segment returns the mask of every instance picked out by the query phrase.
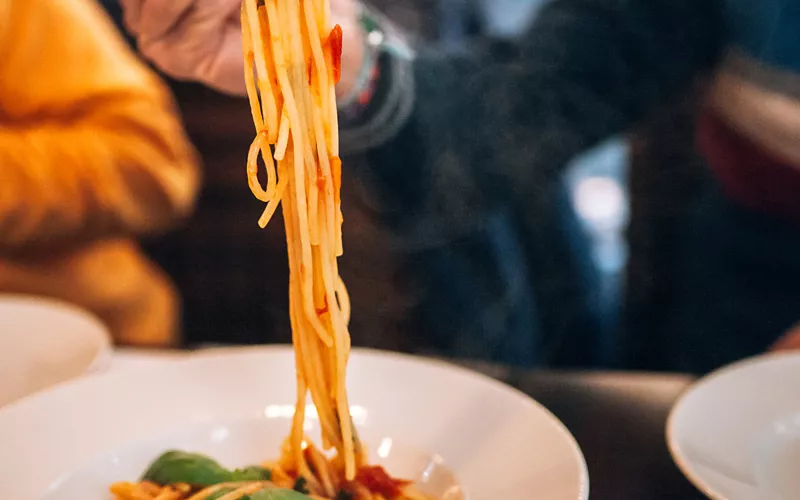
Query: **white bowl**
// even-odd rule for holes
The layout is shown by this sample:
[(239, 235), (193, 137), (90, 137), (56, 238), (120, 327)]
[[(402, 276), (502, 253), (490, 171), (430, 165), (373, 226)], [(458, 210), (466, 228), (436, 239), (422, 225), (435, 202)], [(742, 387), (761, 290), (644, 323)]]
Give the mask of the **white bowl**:
[[(209, 454), (231, 468), (274, 457), (289, 430), (295, 396), (294, 357), (289, 347), (228, 350), (199, 356), (143, 371), (133, 370), (87, 378), (12, 405), (0, 413), (0, 499), (108, 500), (107, 488), (111, 482), (137, 479), (151, 459), (170, 447)], [(530, 398), (492, 379), (448, 364), (399, 355), (355, 349), (349, 365), (348, 380), (352, 416), (375, 461), (386, 466), (391, 473), (417, 481), (429, 491), (447, 500), (465, 497), (471, 500), (511, 499), (580, 500), (588, 499), (588, 476), (583, 456), (571, 435), (555, 417)], [(306, 422), (310, 436), (319, 436), (313, 413)]]
[(667, 427), (667, 440), (674, 459), (686, 476), (710, 498), (718, 500), (795, 500), (800, 498), (800, 355), (796, 354), (764, 355), (737, 363), (709, 375), (686, 392), (672, 410)]
[(0, 295), (0, 407), (27, 395), (100, 368), (107, 361), (110, 351), (110, 343), (108, 331), (100, 321), (90, 314), (76, 307), (57, 301), (36, 297), (9, 295)]

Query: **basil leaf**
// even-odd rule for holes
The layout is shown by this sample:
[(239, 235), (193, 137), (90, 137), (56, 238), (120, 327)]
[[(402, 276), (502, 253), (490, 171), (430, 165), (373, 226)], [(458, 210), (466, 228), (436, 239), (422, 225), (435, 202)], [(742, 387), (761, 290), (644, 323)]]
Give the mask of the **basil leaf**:
[(271, 479), (271, 470), (258, 466), (251, 466), (243, 469), (236, 469), (231, 473), (232, 481), (267, 481)]
[(142, 480), (149, 481), (162, 485), (185, 483), (194, 486), (204, 487), (231, 481), (232, 473), (210, 458), (202, 455), (173, 450), (165, 453), (155, 460), (143, 475)]
[(250, 500), (309, 500), (308, 496), (293, 490), (281, 488), (276, 489), (264, 489), (250, 495)]

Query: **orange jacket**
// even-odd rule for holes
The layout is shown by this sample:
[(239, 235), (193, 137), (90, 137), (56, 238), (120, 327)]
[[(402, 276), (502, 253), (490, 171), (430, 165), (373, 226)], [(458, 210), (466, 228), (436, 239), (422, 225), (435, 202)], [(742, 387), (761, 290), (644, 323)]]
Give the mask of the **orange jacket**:
[(169, 279), (140, 253), (133, 237), (164, 230), (192, 210), (199, 182), (196, 157), (175, 114), (172, 101), (163, 84), (130, 52), (101, 8), (90, 0), (0, 0), (0, 292), (38, 294), (69, 300), (94, 312), (109, 325), (117, 342), (147, 344), (172, 343), (177, 337), (177, 299)]

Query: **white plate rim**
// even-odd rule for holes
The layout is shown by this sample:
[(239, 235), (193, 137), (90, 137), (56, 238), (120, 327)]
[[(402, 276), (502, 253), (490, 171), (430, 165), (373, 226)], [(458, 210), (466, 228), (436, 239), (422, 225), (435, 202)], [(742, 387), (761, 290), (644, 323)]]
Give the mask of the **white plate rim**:
[[(378, 349), (354, 347), (352, 351), (366, 356), (399, 360), (411, 363), (438, 367), (483, 384), (490, 385), (493, 389), (511, 396), (542, 413), (546, 417), (569, 446), (570, 450), (578, 465), (579, 483), (577, 500), (588, 500), (590, 493), (590, 480), (587, 463), (580, 445), (564, 423), (542, 404), (520, 390), (490, 376), (446, 360)], [(108, 380), (118, 377), (130, 376), (128, 372), (99, 373), (90, 377), (86, 377), (70, 380), (22, 398), (0, 409), (0, 415), (22, 411), (28, 406), (37, 404), (40, 399), (46, 399), (50, 394), (76, 390), (85, 385), (90, 385), (104, 379)], [(175, 359), (175, 366), (201, 358), (205, 360), (216, 357), (224, 358), (240, 354), (245, 355), (249, 353), (260, 352), (277, 353), (292, 352), (292, 345), (258, 345), (253, 346), (219, 347), (190, 352), (183, 356)]]
[[(20, 293), (0, 292), (0, 306), (15, 306), (24, 305), (56, 310), (72, 315), (93, 326), (91, 334), (99, 344), (96, 355), (85, 371), (83, 375), (103, 372), (109, 366), (113, 354), (112, 337), (108, 326), (93, 312), (67, 300), (53, 297)], [(0, 406), (1, 409), (6, 409), (33, 396), (45, 393), (53, 389), (67, 385), (73, 382), (81, 380), (81, 377), (71, 379), (60, 382), (54, 385), (19, 398), (6, 405)]]
[(678, 442), (677, 431), (677, 421), (686, 407), (688, 399), (693, 395), (704, 390), (709, 385), (735, 372), (749, 369), (755, 366), (773, 362), (777, 360), (789, 358), (800, 358), (800, 353), (794, 352), (770, 352), (740, 360), (725, 366), (706, 375), (697, 380), (681, 394), (669, 413), (665, 430), (667, 444), (671, 457), (682, 473), (698, 490), (712, 500), (730, 500), (729, 498), (715, 490), (713, 486), (707, 483), (700, 474), (696, 473)]

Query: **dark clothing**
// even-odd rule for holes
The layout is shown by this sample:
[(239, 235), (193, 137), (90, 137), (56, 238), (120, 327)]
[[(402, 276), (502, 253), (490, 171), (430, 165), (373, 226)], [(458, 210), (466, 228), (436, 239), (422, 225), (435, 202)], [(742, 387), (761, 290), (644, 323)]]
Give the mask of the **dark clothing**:
[[(496, 204), (513, 206), (519, 215), (521, 240), (543, 245), (541, 222), (554, 213), (554, 185), (568, 160), (597, 141), (630, 128), (653, 111), (689, 93), (695, 82), (716, 67), (724, 48), (732, 45), (768, 62), (793, 67), (799, 31), (786, 25), (799, 11), (782, 3), (786, 16), (780, 17), (780, 2), (767, 2), (742, 11), (746, 2), (683, 1), (557, 0), (545, 9), (529, 33), (519, 41), (519, 53), (508, 56), (482, 47), (461, 60), (424, 58), (417, 62), (419, 93), (458, 103), (459, 119), (447, 121), (418, 104), (417, 114), (395, 143), (373, 153), (383, 171), (375, 175), (387, 186), (417, 183), (403, 193), (424, 193), (421, 198), (398, 199), (403, 208), (392, 211), (387, 219), (402, 231), (433, 213), (434, 235), (468, 230), (472, 211), (487, 211)], [(626, 366), (704, 371), (761, 351), (800, 318), (800, 267), (795, 261), (800, 245), (800, 229), (780, 215), (769, 215), (732, 202), (722, 194), (715, 178), (699, 184), (700, 201), (678, 194), (670, 203), (692, 207), (691, 225), (671, 235), (679, 242), (652, 242), (655, 254), (678, 247), (677, 286), (665, 303), (666, 335), (649, 345), (647, 320), (629, 309), (629, 316), (639, 320), (627, 335)], [(775, 164), (738, 156), (755, 173)], [(541, 265), (544, 275), (553, 268), (537, 260), (538, 254), (529, 253), (528, 269)], [(458, 182), (461, 204), (450, 194), (455, 177)], [(401, 177), (405, 165), (415, 165), (411, 177)], [(637, 282), (630, 282), (626, 294), (635, 295)], [(780, 175), (795, 177), (782, 164)], [(654, 317), (649, 326), (665, 330)], [(758, 29), (746, 23), (749, 11)], [(759, 182), (774, 184), (766, 174)], [(383, 196), (399, 195), (384, 189)], [(787, 185), (771, 186), (785, 192)], [(639, 355), (650, 361), (642, 366)], [(444, 175), (449, 181), (436, 183)]]
[[(501, 289), (520, 289), (511, 284), (523, 275), (530, 298), (523, 300), (538, 319), (530, 333), (512, 333), (513, 325), (525, 324), (523, 320), (504, 323), (506, 345), (513, 346), (517, 335), (538, 335), (538, 360), (552, 363), (591, 364), (597, 313), (596, 279), (584, 264), (586, 253), (572, 245), (560, 181), (564, 168), (574, 156), (612, 135), (630, 129), (653, 110), (688, 92), (697, 77), (714, 66), (720, 55), (723, 37), (720, 11), (714, 2), (566, 0), (554, 2), (544, 9), (528, 34), (515, 43), (480, 44), (461, 54), (422, 53), (415, 62), (417, 100), (412, 118), (393, 140), (368, 154), (369, 173), (359, 174), (380, 201), (380, 218), (406, 247), (437, 250), (417, 255), (428, 263), (409, 269), (429, 298), (427, 322), (448, 338), (480, 339), (481, 334), (469, 334), (493, 306), (503, 295), (484, 287), (496, 301), (476, 299), (474, 282), (484, 273), (505, 285)], [(487, 235), (490, 219), (507, 213), (506, 245), (496, 245), (492, 256), (473, 257), (470, 266), (463, 265), (466, 253), (456, 242)], [(502, 261), (515, 271), (510, 275), (500, 272), (503, 266), (481, 264)], [(438, 276), (458, 276), (447, 283)]]
[(800, 229), (796, 223), (750, 210), (732, 202), (718, 188), (711, 188), (697, 206), (682, 255), (680, 273), (681, 283), (674, 315), (671, 319), (669, 331), (673, 333), (666, 346), (671, 369), (701, 373), (764, 351), (800, 319), (800, 235)]

